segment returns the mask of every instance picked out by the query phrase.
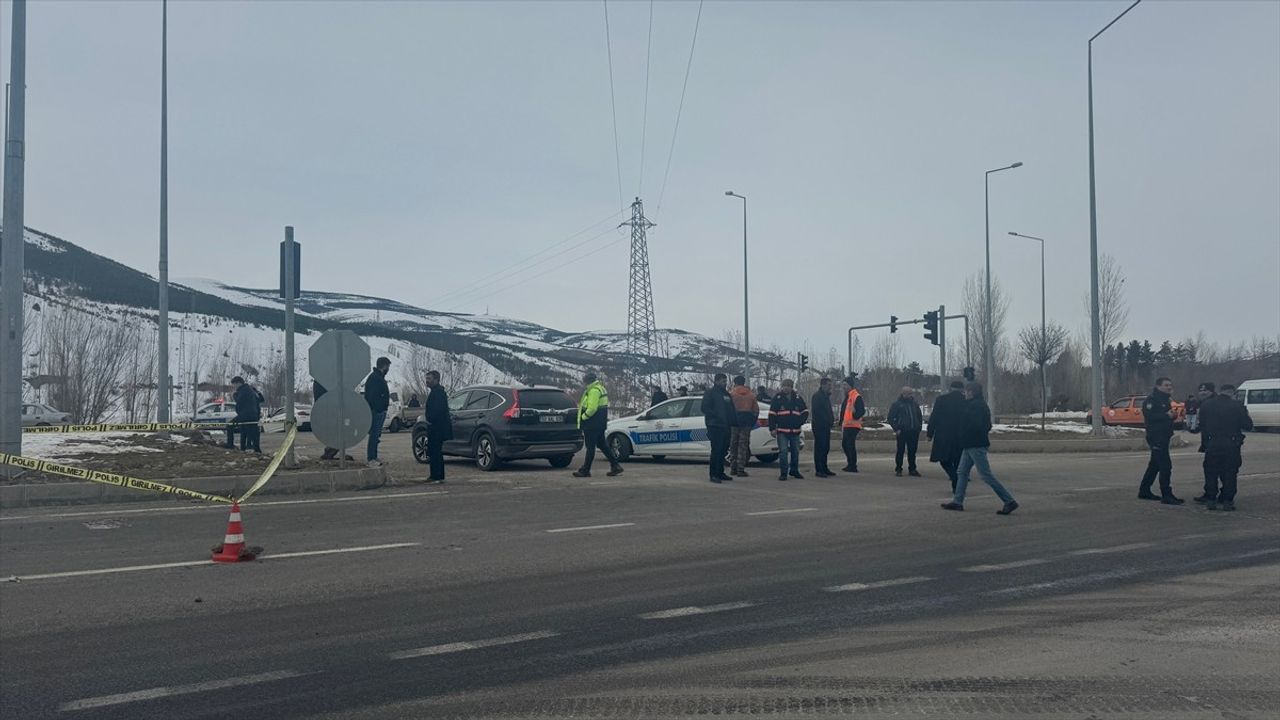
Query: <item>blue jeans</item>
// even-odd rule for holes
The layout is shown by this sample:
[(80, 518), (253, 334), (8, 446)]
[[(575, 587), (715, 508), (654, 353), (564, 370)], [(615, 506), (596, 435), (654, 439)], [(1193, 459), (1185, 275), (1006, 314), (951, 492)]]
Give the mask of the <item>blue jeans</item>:
[(1000, 482), (993, 476), (988, 459), (988, 448), (984, 447), (964, 448), (957, 470), (958, 477), (953, 500), (957, 505), (963, 505), (971, 470), (976, 466), (983, 481), (987, 483), (1005, 504), (1014, 502), (1014, 498)]
[(779, 432), (776, 437), (779, 451), (779, 466), (781, 474), (794, 473), (798, 474), (798, 469), (800, 453), (800, 435)]
[(387, 415), (386, 411), (373, 413), (372, 420), (367, 443), (367, 461), (378, 460), (378, 450), (381, 436)]

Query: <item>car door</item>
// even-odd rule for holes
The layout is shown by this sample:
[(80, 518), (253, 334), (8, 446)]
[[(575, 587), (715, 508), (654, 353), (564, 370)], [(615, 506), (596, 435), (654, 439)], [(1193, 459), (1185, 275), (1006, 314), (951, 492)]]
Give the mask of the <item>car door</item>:
[(461, 414), (464, 410), (472, 391), (468, 390), (460, 390), (449, 396), (448, 405), (453, 431), (453, 438), (442, 443), (442, 450), (447, 453), (454, 454), (470, 454), (470, 433), (464, 434), (464, 430), (461, 426)]
[(702, 457), (710, 457), (710, 441), (701, 407), (701, 398), (690, 398), (682, 411), (681, 416), (673, 422), (673, 428), (678, 438), (671, 454), (683, 456)]
[(627, 430), (635, 454), (656, 455), (671, 454), (678, 446), (678, 432), (681, 420), (689, 403), (687, 398), (677, 398), (654, 406), (632, 423), (628, 423)]
[(1133, 398), (1123, 398), (1112, 403), (1105, 411), (1105, 420), (1106, 424), (1116, 425), (1127, 424), (1129, 412), (1133, 404)]
[(35, 425), (38, 421), (38, 416), (34, 405), (23, 405), (21, 409), (21, 426), (30, 426)]

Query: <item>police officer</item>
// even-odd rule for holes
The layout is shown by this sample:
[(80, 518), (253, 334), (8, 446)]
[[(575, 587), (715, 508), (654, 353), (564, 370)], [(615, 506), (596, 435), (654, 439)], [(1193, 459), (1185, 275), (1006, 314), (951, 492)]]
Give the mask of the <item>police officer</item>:
[[(1204, 477), (1204, 493), (1193, 500), (1206, 505), (1209, 510), (1235, 511), (1234, 499), (1237, 488), (1237, 476), (1242, 463), (1241, 448), (1244, 441), (1244, 432), (1253, 429), (1253, 423), (1245, 406), (1231, 396), (1235, 386), (1223, 385), (1220, 393), (1212, 395), (1201, 402), (1199, 413), (1199, 425), (1197, 429), (1202, 439), (1200, 450), (1205, 455), (1203, 463)], [(1202, 387), (1207, 386), (1212, 391), (1212, 383), (1204, 383)]]
[(613, 477), (622, 473), (623, 469), (608, 444), (606, 438), (609, 399), (607, 391), (595, 372), (586, 372), (583, 379), (585, 387), (580, 400), (578, 418), (578, 424), (583, 433), (585, 442), (585, 455), (583, 467), (573, 473), (574, 477), (584, 478), (589, 477), (597, 447), (610, 463), (610, 470), (606, 476)]
[[(1144, 401), (1142, 408), (1146, 433), (1146, 441), (1150, 449), (1149, 463), (1141, 481), (1138, 498), (1146, 500), (1156, 500), (1168, 505), (1181, 505), (1184, 501), (1174, 496), (1171, 487), (1172, 463), (1169, 452), (1169, 444), (1174, 432), (1174, 420), (1175, 412), (1172, 407), (1171, 394), (1173, 390), (1173, 383), (1169, 377), (1159, 377), (1151, 393)], [(1161, 493), (1158, 497), (1151, 492), (1151, 488), (1158, 475)]]

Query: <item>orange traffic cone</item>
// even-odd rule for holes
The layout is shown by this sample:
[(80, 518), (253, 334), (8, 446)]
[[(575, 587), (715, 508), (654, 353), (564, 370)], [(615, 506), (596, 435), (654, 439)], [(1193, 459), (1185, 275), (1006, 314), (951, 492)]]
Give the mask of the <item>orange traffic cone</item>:
[(261, 550), (260, 548), (246, 548), (245, 543), (239, 507), (238, 503), (233, 503), (229, 518), (228, 528), (225, 536), (224, 543), (213, 548), (212, 561), (222, 563), (232, 563), (253, 560)]

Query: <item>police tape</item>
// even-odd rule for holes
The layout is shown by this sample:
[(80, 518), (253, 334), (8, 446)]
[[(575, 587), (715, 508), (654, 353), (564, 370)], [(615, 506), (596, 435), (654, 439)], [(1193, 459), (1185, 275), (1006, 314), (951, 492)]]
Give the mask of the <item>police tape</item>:
[(171, 494), (178, 496), (224, 503), (243, 503), (267, 484), (279, 467), (296, 438), (297, 430), (296, 425), (290, 425), (283, 443), (273, 456), (267, 467), (251, 487), (237, 499), (230, 496), (213, 495), (154, 481), (140, 479), (118, 474), (75, 467), (36, 458), (0, 453), (0, 465), (6, 464), (32, 471), (74, 478), (113, 486)]
[(109, 424), (53, 425), (23, 427), (22, 432), (26, 434), (89, 433), (116, 432), (136, 432), (141, 433), (206, 428), (216, 431), (220, 431), (228, 427), (236, 427), (244, 425), (255, 425), (262, 426), (266, 424), (260, 421), (239, 423), (235, 422), (211, 422), (195, 423), (191, 422), (173, 423)]

